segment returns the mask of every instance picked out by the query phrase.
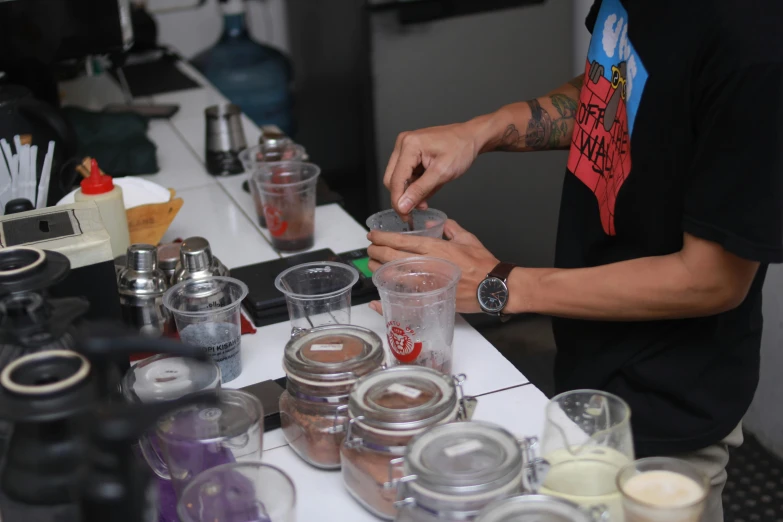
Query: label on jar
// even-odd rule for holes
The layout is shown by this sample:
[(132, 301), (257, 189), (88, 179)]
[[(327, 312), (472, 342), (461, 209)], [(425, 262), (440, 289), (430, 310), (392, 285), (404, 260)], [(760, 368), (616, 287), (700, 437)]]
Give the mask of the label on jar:
[(310, 348), (311, 351), (343, 351), (343, 344), (313, 344)]
[(403, 385), (398, 383), (395, 383), (390, 385), (387, 389), (388, 392), (393, 393), (399, 394), (412, 399), (416, 399), (421, 395), (421, 391), (408, 386)]
[(470, 440), (465, 442), (461, 443), (445, 448), (444, 451), (447, 457), (452, 458), (474, 452), (482, 448), (483, 446), (481, 442), (477, 440)]

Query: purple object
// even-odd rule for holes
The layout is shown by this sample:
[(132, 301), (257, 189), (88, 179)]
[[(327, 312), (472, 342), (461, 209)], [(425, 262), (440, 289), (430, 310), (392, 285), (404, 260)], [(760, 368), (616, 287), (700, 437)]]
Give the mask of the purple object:
[(256, 495), (255, 484), (240, 472), (228, 470), (222, 473), (214, 474), (195, 488), (189, 488), (182, 497), (181, 501), (189, 510), (198, 514), (199, 520), (208, 521), (231, 522), (271, 522), (262, 503), (257, 500)]

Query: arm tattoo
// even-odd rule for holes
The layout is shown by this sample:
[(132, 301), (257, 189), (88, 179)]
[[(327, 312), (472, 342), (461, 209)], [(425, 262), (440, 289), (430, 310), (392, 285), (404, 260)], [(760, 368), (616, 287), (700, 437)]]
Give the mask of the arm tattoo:
[(552, 120), (549, 114), (540, 104), (535, 98), (527, 102), (531, 111), (531, 117), (528, 123), (525, 139), (525, 145), (529, 148), (535, 150), (541, 150), (545, 148), (549, 142), (552, 128)]
[(500, 144), (497, 148), (497, 150), (502, 151), (514, 151), (518, 149), (518, 145), (521, 140), (520, 134), (517, 128), (514, 124), (510, 124), (506, 129), (501, 139)]
[[(537, 99), (527, 101), (532, 117), (528, 120), (526, 132), (523, 136), (514, 124), (508, 125), (495, 150), (502, 151), (515, 151), (525, 148), (532, 150), (558, 149), (566, 145), (569, 139), (569, 125), (575, 118), (578, 107), (578, 100), (562, 93), (549, 94), (549, 100), (557, 114), (551, 115), (540, 103)], [(579, 76), (568, 83), (580, 90), (583, 82), (583, 76)]]
[(577, 89), (581, 91), (581, 89), (584, 83), (584, 74), (570, 80), (568, 83)]

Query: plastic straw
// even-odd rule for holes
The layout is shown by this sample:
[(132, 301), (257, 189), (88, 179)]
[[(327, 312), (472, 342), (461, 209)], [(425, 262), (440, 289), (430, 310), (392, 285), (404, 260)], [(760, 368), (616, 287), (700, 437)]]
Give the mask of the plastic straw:
[(9, 174), (13, 177), (13, 171), (11, 168), (12, 158), (13, 156), (11, 148), (8, 142), (4, 139), (0, 139), (0, 146), (3, 151), (6, 163)]
[(48, 145), (48, 150), (45, 157), (38, 189), (38, 194), (36, 208), (43, 208), (46, 206), (52, 163), (55, 146), (55, 141), (50, 141)]
[[(36, 203), (36, 190), (37, 186), (36, 183), (38, 179), (37, 176), (37, 159), (38, 149), (37, 145), (32, 145), (30, 148), (30, 168), (32, 183), (33, 199), (30, 199), (31, 203)], [(36, 208), (38, 208), (36, 204)]]

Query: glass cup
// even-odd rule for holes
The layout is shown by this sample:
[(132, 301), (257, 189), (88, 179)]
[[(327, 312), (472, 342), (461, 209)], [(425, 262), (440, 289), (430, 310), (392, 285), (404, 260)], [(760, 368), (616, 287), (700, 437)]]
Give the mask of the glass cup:
[(248, 288), (242, 281), (228, 277), (210, 277), (203, 279), (183, 281), (172, 287), (164, 294), (163, 302), (165, 307), (172, 312), (180, 338), (184, 343), (205, 348), (207, 352), (218, 365), (222, 375), (222, 382), (227, 383), (239, 376), (242, 370), (241, 348), (241, 322), (240, 311), (241, 303), (248, 293)]
[(260, 164), (251, 181), (260, 196), (267, 227), (270, 233), (273, 247), (280, 252), (297, 252), (311, 248), (314, 244), (316, 186), (320, 168), (314, 164), (293, 161), (284, 161)]
[(254, 463), (238, 463), (219, 466), (199, 474), (185, 489), (180, 496), (177, 511), (181, 522), (295, 522), (296, 491), (292, 480), (281, 470), (268, 464)]
[(351, 312), (351, 291), (359, 278), (358, 271), (346, 264), (333, 262), (313, 262), (295, 266), (286, 270), (278, 275), (275, 282), (276, 288), (285, 295), (292, 327), (292, 335), (317, 326), (332, 324), (350, 324)]
[[(270, 143), (263, 143), (246, 149), (239, 153), (239, 158), (246, 172), (255, 173), (259, 166), (269, 162), (288, 161), (305, 161), (307, 157), (305, 149), (300, 145), (295, 144), (292, 140), (285, 138), (281, 140), (274, 140)], [(260, 226), (266, 229), (266, 221), (263, 214), (263, 207), (260, 194), (255, 183), (249, 182), (249, 189), (254, 202)]]
[[(221, 381), (220, 369), (212, 359), (203, 361), (167, 354), (160, 354), (143, 360), (130, 368), (123, 377), (121, 384), (121, 392), (128, 403), (150, 403), (175, 400), (191, 393), (219, 389)], [(139, 437), (139, 449), (142, 455), (159, 477), (165, 480), (171, 479), (160, 451), (160, 445), (153, 429)]]
[(163, 460), (154, 460), (150, 463), (157, 474), (165, 463), (174, 489), (179, 499), (186, 485), (201, 472), (223, 464), (239, 462), (260, 462), (263, 443), (263, 410), (259, 399), (245, 392), (225, 389), (218, 391), (218, 404), (197, 403), (174, 411), (160, 418), (156, 426), (156, 435)]
[(710, 480), (696, 468), (684, 461), (678, 459), (665, 457), (652, 457), (638, 460), (624, 467), (617, 476), (616, 481), (617, 487), (622, 495), (622, 501), (626, 522), (699, 522), (705, 509), (706, 501), (710, 491)]
[(398, 364), (414, 364), (432, 368), (446, 374), (452, 374), (453, 339), (456, 310), (456, 287), (461, 275), (459, 267), (448, 261), (427, 257), (416, 257), (403, 259), (384, 264), (373, 274), (373, 281), (380, 294), (390, 350)]
[(546, 408), (546, 420), (541, 445), (541, 453), (549, 468), (544, 477), (540, 493), (564, 498), (589, 509), (601, 505), (605, 506), (612, 520), (622, 520), (622, 503), (615, 479), (619, 470), (634, 460), (634, 453), (630, 419), (630, 408), (621, 398), (605, 392), (593, 390), (575, 390), (558, 395), (550, 400)]
[(417, 236), (439, 238), (443, 237), (444, 228), (447, 218), (446, 214), (438, 210), (432, 209), (421, 210), (415, 209), (410, 213), (412, 227), (407, 223), (393, 210), (387, 210), (379, 212), (369, 217), (366, 221), (367, 227), (371, 230), (377, 230), (389, 232), (394, 232)]

